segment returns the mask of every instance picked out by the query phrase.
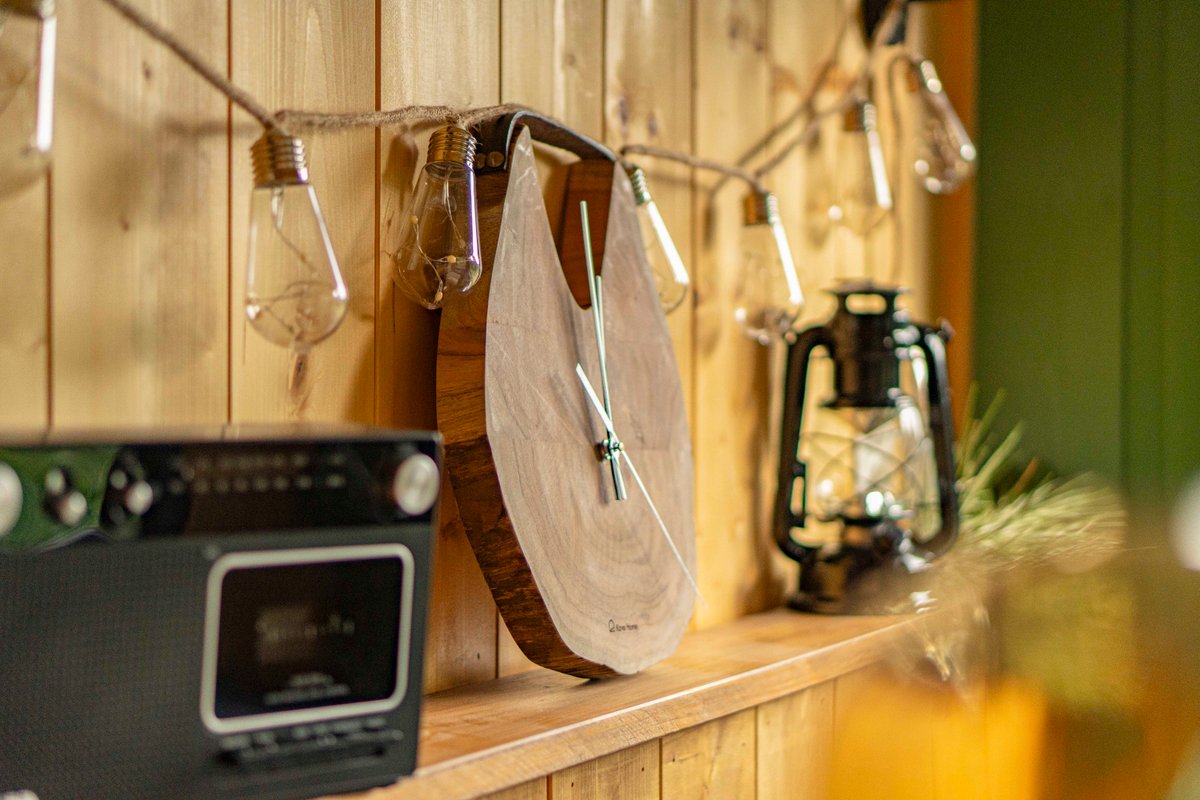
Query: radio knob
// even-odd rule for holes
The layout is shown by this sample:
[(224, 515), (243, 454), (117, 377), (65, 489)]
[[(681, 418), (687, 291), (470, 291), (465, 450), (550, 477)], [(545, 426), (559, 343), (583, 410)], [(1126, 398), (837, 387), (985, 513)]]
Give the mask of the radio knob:
[(146, 513), (154, 502), (154, 490), (145, 480), (131, 478), (126, 471), (118, 469), (110, 475), (109, 484), (117, 493), (118, 501), (122, 510), (133, 516), (140, 516)]
[(393, 475), (390, 488), (391, 499), (403, 512), (411, 516), (423, 514), (431, 508), (437, 500), (440, 487), (440, 474), (436, 462), (426, 454), (416, 453), (405, 458), (398, 466)]
[(23, 504), (23, 491), (19, 477), (14, 469), (6, 463), (0, 462), (0, 539), (8, 534), (15, 527), (20, 516)]
[(65, 469), (56, 467), (47, 472), (44, 481), (46, 510), (53, 519), (66, 526), (71, 527), (78, 525), (85, 518), (88, 508), (84, 495), (73, 487), (70, 478)]
[(145, 480), (135, 480), (122, 492), (121, 499), (122, 505), (127, 512), (134, 516), (140, 516), (146, 513), (153, 503), (154, 495), (152, 487)]

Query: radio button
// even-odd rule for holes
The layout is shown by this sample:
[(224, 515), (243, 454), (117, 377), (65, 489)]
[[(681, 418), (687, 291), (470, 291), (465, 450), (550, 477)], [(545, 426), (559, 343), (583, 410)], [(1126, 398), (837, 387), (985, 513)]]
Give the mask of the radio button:
[(81, 492), (73, 488), (72, 481), (64, 468), (56, 467), (47, 472), (44, 479), (45, 499), (45, 508), (48, 514), (59, 523), (68, 527), (74, 527), (82, 522), (88, 511), (87, 500)]
[(242, 734), (223, 737), (220, 741), (220, 746), (223, 751), (233, 751), (242, 750), (250, 746), (251, 742), (249, 735)]
[(276, 740), (274, 732), (268, 731), (259, 731), (261, 732), (256, 732), (251, 735), (251, 740), (255, 746), (260, 746), (260, 747), (272, 745), (276, 744)]
[(154, 492), (150, 484), (143, 480), (134, 480), (125, 487), (121, 494), (121, 504), (125, 511), (134, 516), (140, 516), (146, 513), (152, 505), (154, 500)]
[(344, 735), (356, 733), (362, 730), (362, 724), (360, 720), (354, 719), (348, 719), (346, 720), (339, 720), (332, 723), (333, 732), (338, 735)]
[(23, 504), (23, 490), (19, 477), (14, 469), (6, 463), (0, 462), (0, 539), (8, 534), (15, 526), (20, 517)]
[(416, 453), (404, 459), (398, 466), (394, 472), (389, 490), (392, 501), (405, 513), (411, 516), (416, 516), (429, 511), (437, 500), (440, 488), (440, 474), (436, 462), (426, 454)]

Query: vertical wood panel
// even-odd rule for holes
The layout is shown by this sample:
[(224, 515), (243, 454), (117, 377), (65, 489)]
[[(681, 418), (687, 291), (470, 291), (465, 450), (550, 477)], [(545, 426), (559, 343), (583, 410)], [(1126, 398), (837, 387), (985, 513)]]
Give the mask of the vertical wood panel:
[(822, 800), (828, 796), (829, 763), (832, 753), (835, 684), (829, 682), (760, 706), (757, 710), (757, 800)]
[(744, 711), (662, 738), (662, 798), (678, 798), (723, 800), (727, 798), (753, 798), (755, 790), (755, 708)]
[[(603, 126), (602, 103), (604, 74), (603, 63), (603, 5), (589, 0), (507, 0), (501, 8), (501, 102), (527, 105), (559, 119), (586, 135), (601, 138)], [(564, 163), (575, 158), (539, 150), (538, 165), (552, 230), (557, 230), (561, 211), (561, 193), (565, 176)], [(502, 676), (532, 668), (533, 664), (520, 651), (502, 620), (498, 625), (497, 672)]]
[[(61, 13), (56, 139), (54, 144), (52, 334), (52, 416), (56, 425), (106, 425), (224, 421), (227, 412), (226, 103), (171, 54), (101, 4), (72, 4)], [(226, 55), (225, 3), (183, 5), (166, 2), (143, 2), (138, 5), (214, 63), (221, 64)]]
[(657, 800), (660, 796), (660, 740), (654, 740), (553, 774), (550, 779), (550, 794), (553, 800), (609, 800), (614, 797), (623, 800)]
[[(633, 142), (692, 152), (692, 5), (686, 0), (610, 0), (605, 6), (605, 139), (615, 148)], [(697, 267), (692, 243), (693, 211), (691, 169), (685, 165), (659, 159), (632, 157), (646, 172), (650, 190), (688, 270), (694, 273)], [(695, 295), (693, 290), (683, 304), (667, 317), (681, 378), (686, 408), (695, 438), (694, 392), (692, 338)]]
[[(383, 109), (412, 104), (444, 104), (456, 106), (484, 106), (499, 102), (499, 1), (426, 3), (415, 0), (382, 0), (379, 9), (380, 80), (379, 103)], [(425, 665), (425, 686), (429, 692), (494, 677), (496, 669), (497, 618), (495, 607), (466, 538), (450, 490), (443, 493), (442, 516), (435, 557)], [(376, 402), (379, 422), (430, 428), (436, 425), (434, 397), (438, 314), (426, 311), (395, 293), (385, 259), (378, 283), (377, 373)], [(405, 135), (396, 140), (397, 129), (384, 129), (380, 148), (402, 163), (381, 165), (389, 171), (380, 187), (382, 208), (404, 204), (414, 169), (424, 163), (424, 136)], [(397, 192), (397, 180), (405, 189)]]
[(43, 179), (18, 193), (0, 198), (0, 349), (0, 427), (40, 427), (48, 422), (48, 392), (47, 289), (48, 267), (47, 242), (47, 180)]
[[(796, 262), (805, 299), (800, 325), (805, 327), (827, 321), (835, 305), (828, 292), (842, 267), (835, 244), (839, 234), (831, 230), (827, 209), (835, 176), (834, 156), (841, 119), (830, 119), (823, 124), (821, 133), (810, 146), (798, 148), (764, 179), (779, 199), (780, 211)], [(819, 70), (825, 61), (839, 53), (838, 35), (848, 21), (844, 0), (810, 0), (804, 3), (773, 0), (769, 3), (770, 111), (772, 128), (780, 131), (776, 141), (781, 145), (792, 141), (810, 121), (807, 114), (787, 125), (820, 79)], [(766, 440), (758, 461), (758, 519), (771, 520), (778, 465), (778, 444), (781, 421), (785, 348), (776, 346), (769, 355), (769, 373), (762, 403), (766, 414)], [(823, 109), (836, 102), (845, 82), (836, 73), (823, 77), (815, 105)], [(775, 574), (784, 579), (784, 590), (795, 591), (798, 580), (798, 566), (775, 553)], [(828, 386), (830, 372), (824, 350), (815, 352), (809, 375), (815, 386)], [(820, 398), (810, 397), (811, 408), (805, 408), (804, 419), (811, 424)]]
[[(975, 182), (969, 181), (952, 195), (931, 200), (931, 223), (928, 231), (932, 258), (929, 267), (932, 286), (932, 313), (946, 318), (956, 331), (947, 355), (956, 423), (961, 424), (967, 391), (973, 378), (971, 359), (973, 335), (973, 314)], [(977, 127), (975, 123), (977, 55), (976, 31), (978, 22), (977, 0), (962, 0), (925, 9), (930, 40), (929, 53), (937, 65), (947, 93), (967, 128), (974, 137)]]
[(502, 6), (501, 81), (501, 101), (527, 105), (560, 119), (587, 135), (597, 137), (602, 134), (603, 50), (603, 5), (587, 0), (507, 0)]
[(540, 778), (511, 788), (487, 795), (480, 800), (546, 800), (549, 796), (548, 786), (549, 778)]
[[(834, 174), (833, 151), (840, 120), (830, 119), (811, 147), (797, 148), (766, 180), (779, 199), (780, 210), (794, 255), (806, 301), (802, 317), (804, 325), (825, 321), (833, 311), (834, 301), (824, 292), (834, 284), (838, 273), (826, 210), (821, 200), (828, 198)], [(770, 0), (768, 45), (771, 62), (770, 107), (772, 126), (781, 126), (792, 117), (817, 82), (820, 66), (836, 51), (837, 34), (845, 23), (847, 14), (842, 0), (810, 0), (801, 4), (788, 0)], [(824, 80), (815, 104), (822, 109), (837, 101), (843, 82), (834, 75)], [(785, 127), (777, 141), (788, 143), (807, 125), (808, 116)]]
[[(708, 606), (697, 609), (697, 622), (703, 626), (723, 622), (773, 603), (777, 592), (769, 576), (773, 546), (768, 539), (767, 520), (759, 513), (769, 488), (761, 484), (758, 466), (768, 444), (769, 425), (766, 400), (769, 368), (768, 352), (742, 334), (733, 321), (734, 292), (740, 277), (742, 200), (748, 189), (741, 181), (723, 181), (719, 190), (710, 172), (697, 176), (696, 218), (699, 226), (694, 275), (696, 288), (694, 330), (695, 387), (694, 404), (697, 515), (698, 580)], [(720, 1), (707, 4), (694, 25), (696, 56), (694, 138), (697, 155), (734, 163), (759, 140), (769, 127), (765, 2)]]
[[(375, 281), (373, 181), (375, 172), (374, 132), (365, 130), (303, 136), (308, 149), (311, 175), (350, 296), (350, 307), (339, 329), (309, 354), (304, 387), (294, 396), (287, 389), (292, 359), (287, 350), (265, 341), (247, 324), (243, 311), (249, 199), (253, 184), (248, 148), (261, 132), (259, 125), (240, 111), (234, 115), (231, 194), (232, 269), (231, 314), (232, 360), (232, 418), (236, 421), (268, 421), (286, 419), (371, 421), (374, 415), (373, 378), (374, 299)], [(231, 77), (269, 107), (343, 111), (372, 108), (375, 97), (374, 0), (307, 0), (303, 2), (235, 0), (231, 7)]]

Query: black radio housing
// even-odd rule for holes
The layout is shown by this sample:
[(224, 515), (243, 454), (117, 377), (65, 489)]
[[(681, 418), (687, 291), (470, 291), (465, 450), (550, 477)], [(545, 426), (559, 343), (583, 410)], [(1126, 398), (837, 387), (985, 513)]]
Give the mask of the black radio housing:
[(302, 798), (384, 785), (415, 769), (430, 565), (441, 461), (440, 440), (434, 433), (309, 428), (298, 430), (233, 429), (152, 439), (129, 435), (0, 443), (0, 680), (0, 793), (44, 800), (88, 798)]

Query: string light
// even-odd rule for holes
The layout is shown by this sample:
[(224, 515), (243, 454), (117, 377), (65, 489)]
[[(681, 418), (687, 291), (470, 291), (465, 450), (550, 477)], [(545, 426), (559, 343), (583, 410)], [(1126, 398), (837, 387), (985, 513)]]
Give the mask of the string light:
[(430, 138), (426, 163), (421, 172), (416, 189), (397, 229), (397, 241), (392, 251), (393, 277), (397, 285), (407, 296), (429, 309), (441, 308), (448, 293), (466, 294), (476, 285), (482, 273), (475, 178), (473, 164), (477, 141), (465, 130), (456, 126), (444, 126)]
[(246, 317), (255, 330), (266, 339), (301, 355), (335, 331), (345, 315), (348, 296), (315, 191), (309, 182), (307, 161), (302, 140), (268, 129), (251, 147), (255, 184), (251, 198), (245, 305)]
[(627, 170), (638, 214), (643, 243), (660, 303), (664, 311), (669, 313), (682, 303), (688, 292), (690, 278), (663, 218), (649, 191), (644, 172), (640, 167), (629, 166)]
[(735, 291), (735, 321), (745, 334), (763, 345), (787, 338), (800, 314), (804, 300), (790, 247), (779, 215), (777, 199), (771, 192), (757, 191), (746, 196), (744, 204), (743, 250), (744, 256), (742, 275)]
[[(269, 339), (301, 353), (336, 330), (347, 308), (346, 290), (313, 189), (308, 183), (302, 145), (285, 127), (323, 129), (440, 123), (465, 132), (473, 126), (524, 108), (513, 104), (475, 109), (456, 109), (443, 106), (408, 106), (392, 110), (342, 114), (281, 111), (273, 114), (127, 0), (102, 0), (135, 25), (176, 53), (190, 68), (265, 126), (264, 136), (256, 145), (256, 168), (246, 302), (247, 316), (256, 329)], [(787, 127), (804, 120), (802, 131), (753, 172), (668, 149), (628, 144), (621, 152), (669, 159), (743, 180), (753, 188), (747, 203), (747, 234), (764, 230), (771, 245), (762, 251), (779, 264), (773, 273), (781, 278), (772, 324), (763, 326), (766, 305), (741, 304), (742, 327), (761, 341), (789, 329), (803, 299), (774, 197), (764, 187), (761, 179), (781, 165), (795, 149), (813, 142), (823, 120), (838, 113), (860, 120), (853, 132), (866, 134), (868, 171), (878, 207), (890, 207), (890, 192), (882, 166), (882, 149), (871, 145), (874, 109), (862, 99), (880, 52), (889, 46), (903, 22), (908, 0), (890, 0), (855, 79), (836, 102), (819, 111), (812, 102), (823, 83), (818, 80), (797, 112), (765, 137), (772, 141)], [(943, 169), (945, 162), (926, 158), (929, 191), (943, 191), (967, 178), (974, 167), (974, 150), (927, 60), (913, 61), (919, 90), (937, 124), (936, 150), (947, 142), (956, 149), (958, 161)], [(34, 151), (48, 154), (52, 98), (53, 72), (54, 29), (53, 0), (0, 0), (0, 23), (11, 24), (14, 14), (36, 9), (41, 31)], [(419, 282), (415, 294), (426, 306), (437, 307), (447, 290), (466, 291), (478, 280), (480, 270), (477, 225), (470, 213), (462, 226), (456, 221), (447, 226), (464, 255), (442, 258), (436, 281)], [(661, 285), (660, 296), (665, 308), (681, 301), (690, 281), (664, 226), (649, 225), (648, 246), (663, 249), (672, 280)], [(403, 235), (395, 250), (397, 279), (402, 288), (408, 285), (401, 276), (418, 272), (408, 265)], [(18, 172), (0, 156), (0, 187)], [(299, 160), (296, 168), (272, 161), (283, 152)], [(300, 225), (302, 242), (286, 232), (290, 224)], [(411, 219), (422, 214), (409, 213), (410, 232), (425, 233)], [(463, 174), (463, 186), (474, 181), (468, 165)], [(422, 241), (422, 235), (405, 236), (413, 243)], [(660, 268), (655, 274), (665, 279), (668, 270)], [(284, 207), (302, 209), (300, 214), (284, 211)], [(281, 279), (278, 290), (265, 288)], [(291, 266), (266, 267), (267, 263)]]
[(0, 0), (0, 195), (15, 192), (31, 184), (43, 175), (49, 162), (52, 142), (56, 32), (56, 18), (54, 0)]

